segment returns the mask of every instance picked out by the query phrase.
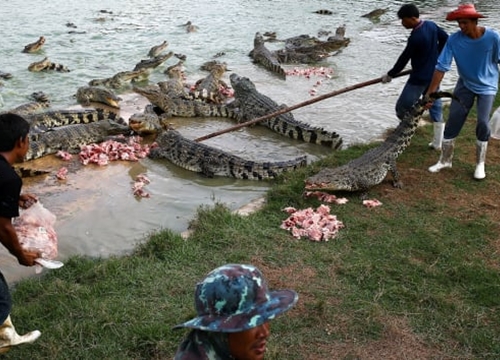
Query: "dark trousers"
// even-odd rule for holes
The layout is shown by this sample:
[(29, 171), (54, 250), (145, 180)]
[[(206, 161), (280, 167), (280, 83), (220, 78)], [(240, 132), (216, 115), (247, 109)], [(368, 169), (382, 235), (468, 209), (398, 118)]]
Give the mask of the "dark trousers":
[(4, 323), (11, 311), (12, 303), (11, 297), (8, 285), (2, 273), (0, 271), (0, 325)]

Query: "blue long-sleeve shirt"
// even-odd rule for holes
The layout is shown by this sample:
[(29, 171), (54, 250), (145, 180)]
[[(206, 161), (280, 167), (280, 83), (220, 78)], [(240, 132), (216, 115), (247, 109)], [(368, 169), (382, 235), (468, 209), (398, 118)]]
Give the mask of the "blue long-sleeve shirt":
[(409, 77), (408, 82), (415, 85), (428, 85), (432, 78), (438, 57), (448, 38), (448, 34), (441, 28), (431, 21), (426, 20), (422, 20), (412, 31), (409, 37), (405, 48), (399, 57), (393, 68), (388, 73), (389, 76), (393, 77), (404, 69), (408, 62), (411, 60), (412, 71)]
[(460, 30), (450, 36), (438, 59), (436, 69), (443, 72), (450, 71), (453, 58), (456, 64), (458, 73), (467, 88), (474, 93), (482, 95), (495, 95), (498, 89), (500, 54), (500, 35), (495, 31), (485, 27), (485, 33), (479, 38), (473, 39), (464, 34)]

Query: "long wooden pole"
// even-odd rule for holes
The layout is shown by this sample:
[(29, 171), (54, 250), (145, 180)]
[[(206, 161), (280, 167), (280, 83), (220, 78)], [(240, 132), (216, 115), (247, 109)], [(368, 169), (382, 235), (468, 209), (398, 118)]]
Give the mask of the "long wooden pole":
[[(291, 111), (323, 100), (335, 96), (357, 89), (382, 82), (382, 77), (380, 77), (340, 89), (297, 104), (289, 107), (285, 107), (277, 111), (251, 120), (213, 133), (208, 134), (198, 138), (194, 139), (195, 142), (199, 142), (226, 133), (234, 131), (247, 126), (255, 124), (262, 121)], [(393, 77), (405, 76), (411, 73), (411, 70), (404, 70)]]

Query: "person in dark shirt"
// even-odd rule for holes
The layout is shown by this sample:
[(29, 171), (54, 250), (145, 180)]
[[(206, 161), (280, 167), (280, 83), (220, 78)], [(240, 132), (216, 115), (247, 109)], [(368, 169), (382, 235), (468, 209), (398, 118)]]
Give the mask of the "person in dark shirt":
[[(37, 201), (35, 196), (28, 194), (21, 194), (22, 180), (12, 167), (14, 163), (23, 161), (29, 147), (29, 124), (25, 119), (15, 114), (5, 113), (0, 115), (0, 241), (12, 255), (16, 257), (20, 264), (26, 266), (35, 266), (35, 260), (41, 256), (38, 252), (28, 251), (22, 249), (11, 218), (19, 216), (19, 207), (27, 208)], [(33, 331), (21, 336), (15, 330), (10, 318), (12, 303), (8, 285), (2, 273), (0, 273), (0, 354), (8, 351), (12, 346), (35, 341), (42, 334), (37, 330)]]
[[(418, 8), (413, 4), (404, 4), (399, 10), (397, 14), (403, 26), (408, 29), (412, 29), (405, 48), (399, 57), (392, 69), (382, 76), (382, 83), (388, 83), (397, 74), (403, 70), (410, 60), (412, 70), (406, 83), (396, 103), (396, 114), (400, 120), (405, 114), (425, 92), (431, 81), (437, 61), (437, 59), (447, 40), (448, 34), (433, 22), (428, 20), (421, 20)], [(442, 112), (442, 105), (441, 100), (436, 100), (433, 105), (429, 110), (431, 120), (433, 121), (434, 131), (433, 141), (428, 145), (436, 150), (440, 150), (443, 137), (444, 127)]]

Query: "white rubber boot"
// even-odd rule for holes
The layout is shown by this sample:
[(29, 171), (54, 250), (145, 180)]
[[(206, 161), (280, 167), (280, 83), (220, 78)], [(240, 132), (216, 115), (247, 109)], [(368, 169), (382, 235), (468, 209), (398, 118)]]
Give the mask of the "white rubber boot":
[(434, 165), (428, 168), (429, 171), (434, 173), (438, 172), (442, 169), (447, 168), (452, 168), (452, 161), (454, 149), (454, 145), (455, 139), (442, 139), (442, 145), (441, 154), (438, 162)]
[(32, 331), (24, 335), (19, 335), (16, 331), (12, 323), (9, 315), (5, 321), (0, 327), (0, 353), (4, 353), (8, 351), (10, 347), (25, 343), (31, 343), (35, 341), (41, 334), (41, 332), (37, 330)]
[(485, 161), (487, 149), (488, 142), (486, 141), (480, 141), (478, 140), (476, 144), (476, 168), (474, 174), (474, 178), (478, 180), (484, 179), (486, 177), (485, 170)]
[(444, 133), (445, 123), (443, 122), (433, 122), (433, 127), (434, 133), (432, 142), (428, 144), (430, 148), (432, 148), (436, 150), (441, 150), (441, 147), (443, 139)]

